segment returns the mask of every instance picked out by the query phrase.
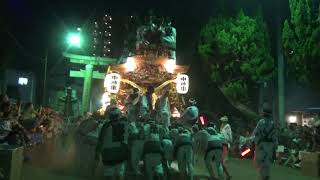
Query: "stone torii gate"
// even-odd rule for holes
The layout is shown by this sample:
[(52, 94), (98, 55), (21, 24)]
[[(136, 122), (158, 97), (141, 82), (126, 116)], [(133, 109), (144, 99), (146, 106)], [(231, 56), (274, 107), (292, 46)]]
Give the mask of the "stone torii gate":
[(88, 112), (91, 95), (91, 89), (92, 79), (104, 79), (106, 74), (107, 73), (96, 71), (94, 71), (94, 66), (108, 66), (112, 64), (116, 64), (116, 59), (109, 58), (103, 57), (96, 57), (79, 55), (68, 53), (63, 53), (63, 56), (69, 59), (71, 63), (81, 64), (85, 64), (85, 70), (76, 71), (70, 70), (69, 75), (70, 77), (83, 78), (84, 78), (83, 92), (82, 99), (82, 106), (81, 110), (82, 114)]

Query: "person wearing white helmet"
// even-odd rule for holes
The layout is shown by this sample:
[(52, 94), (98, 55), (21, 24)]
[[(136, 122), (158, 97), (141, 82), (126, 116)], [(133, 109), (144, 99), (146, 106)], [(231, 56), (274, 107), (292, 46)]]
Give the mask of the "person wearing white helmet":
[(126, 167), (126, 163), (128, 158), (128, 149), (127, 145), (128, 141), (128, 126), (126, 120), (122, 116), (121, 118), (121, 113), (120, 109), (116, 106), (111, 106), (113, 107), (109, 107), (107, 112), (109, 120), (103, 126), (99, 134), (98, 143), (97, 143), (95, 156), (96, 160), (99, 160), (100, 154), (104, 165), (104, 176), (108, 179), (113, 179), (117, 178), (120, 179), (124, 179)]
[(217, 130), (212, 127), (209, 127), (207, 130), (210, 135), (209, 135), (207, 143), (207, 147), (205, 155), (205, 162), (206, 166), (211, 178), (214, 179), (215, 179), (215, 175), (213, 170), (212, 163), (213, 162), (215, 163), (216, 169), (218, 175), (218, 179), (223, 179), (223, 165), (222, 167), (223, 160), (222, 156), (223, 150), (223, 146), (224, 140), (223, 136), (216, 131)]
[(225, 139), (225, 143), (223, 145), (223, 168), (224, 172), (226, 175), (228, 180), (231, 179), (231, 176), (227, 168), (228, 155), (230, 147), (231, 147), (232, 139), (233, 141), (232, 134), (232, 130), (230, 125), (229, 122), (228, 124), (229, 120), (227, 116), (222, 116), (224, 117), (220, 118), (221, 123), (220, 132), (224, 138)]
[(185, 125), (187, 125), (194, 124), (197, 120), (199, 116), (199, 110), (197, 106), (196, 107), (197, 102), (193, 99), (190, 99), (189, 101), (189, 105), (182, 114), (180, 118), (180, 121)]
[(194, 143), (191, 134), (187, 129), (180, 127), (179, 129), (179, 133), (175, 141), (174, 146), (175, 144), (175, 149), (174, 151), (176, 155), (178, 163), (178, 167), (181, 178), (183, 179), (187, 178), (192, 180), (193, 179), (194, 171), (193, 165), (194, 159), (194, 150), (193, 152)]
[(126, 98), (125, 103), (127, 111), (127, 114), (129, 122), (137, 121), (139, 114), (139, 101), (140, 99), (139, 90), (138, 88), (134, 88), (132, 91), (132, 93)]
[(272, 116), (272, 111), (268, 107), (264, 107), (263, 112), (263, 117), (258, 123), (253, 133), (254, 140), (255, 146), (255, 158), (254, 158), (256, 166), (261, 178), (261, 180), (269, 180), (270, 178), (270, 171), (271, 165), (273, 161), (273, 156), (278, 143), (275, 124), (273, 121)]
[(161, 124), (166, 128), (170, 128), (169, 127), (171, 124), (170, 120), (171, 114), (170, 110), (169, 95), (169, 90), (165, 89), (162, 94), (158, 99), (156, 104), (157, 120)]

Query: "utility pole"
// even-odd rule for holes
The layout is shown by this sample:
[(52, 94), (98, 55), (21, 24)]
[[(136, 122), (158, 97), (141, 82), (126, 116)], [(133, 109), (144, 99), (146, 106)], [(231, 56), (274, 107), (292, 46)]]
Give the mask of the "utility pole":
[(282, 48), (281, 40), (282, 36), (282, 23), (281, 18), (278, 18), (277, 21), (278, 30), (277, 31), (277, 61), (278, 69), (277, 67), (278, 81), (278, 122), (281, 128), (285, 126), (285, 73), (284, 66), (285, 66), (283, 53)]
[(46, 49), (46, 52), (44, 60), (44, 73), (43, 88), (43, 94), (42, 105), (45, 106), (46, 106), (46, 98), (47, 92), (46, 93), (47, 88), (46, 90), (47, 86), (47, 72), (48, 56), (48, 49)]

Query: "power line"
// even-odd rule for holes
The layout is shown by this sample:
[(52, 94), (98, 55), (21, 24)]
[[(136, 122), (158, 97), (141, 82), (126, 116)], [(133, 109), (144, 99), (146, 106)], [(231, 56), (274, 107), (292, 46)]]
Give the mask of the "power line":
[(36, 56), (32, 55), (32, 53), (25, 48), (14, 35), (14, 34), (7, 30), (6, 31), (6, 32), (9, 36), (14, 42), (16, 46), (20, 49), (23, 54), (27, 57), (34, 59), (42, 60), (43, 59)]

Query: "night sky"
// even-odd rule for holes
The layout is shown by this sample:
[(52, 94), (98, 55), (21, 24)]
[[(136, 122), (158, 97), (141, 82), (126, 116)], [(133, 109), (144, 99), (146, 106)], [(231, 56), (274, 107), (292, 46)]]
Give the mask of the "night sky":
[[(0, 0), (4, 2), (4, 9), (0, 17), (1, 27), (1, 38), (2, 44), (0, 59), (3, 62), (7, 61), (10, 68), (12, 68), (35, 72), (40, 82), (43, 72), (43, 59), (47, 48), (49, 52), (48, 63), (49, 78), (53, 72), (60, 68), (59, 63), (64, 60), (61, 53), (66, 49), (65, 37), (67, 32), (78, 27), (85, 26), (90, 20), (96, 16), (101, 16), (106, 13), (111, 13), (113, 20), (113, 28), (117, 30), (123, 28), (122, 24), (125, 16), (129, 16), (136, 12), (142, 18), (147, 15), (150, 8), (154, 10), (156, 15), (171, 18), (178, 32), (177, 41), (177, 60), (179, 64), (191, 64), (193, 69), (190, 70), (196, 73), (201, 72), (201, 67), (196, 65), (197, 58), (196, 49), (199, 33), (201, 28), (211, 17), (215, 17), (219, 15), (232, 16), (238, 13), (241, 8), (249, 15), (254, 15), (260, 6), (263, 12), (264, 18), (268, 24), (268, 30), (270, 34), (271, 41), (275, 41), (276, 24), (275, 21), (277, 17), (283, 18), (287, 16), (288, 12), (288, 0), (200, 0), (196, 1), (186, 0), (121, 0), (116, 1), (112, 0), (28, 0)], [(122, 40), (124, 35), (120, 33), (114, 33), (112, 41), (115, 50), (114, 57), (119, 57), (119, 53), (122, 48)], [(275, 43), (271, 43), (274, 53)]]
[[(178, 33), (178, 56), (182, 59), (189, 59), (196, 46), (197, 38), (201, 26), (206, 23), (211, 16), (222, 14), (232, 15), (243, 7), (248, 14), (255, 12), (257, 8), (261, 5), (266, 19), (270, 24), (276, 15), (285, 16), (287, 13), (286, 0), (280, 3), (272, 2), (269, 0), (204, 0), (198, 1), (182, 0), (145, 0), (139, 1), (125, 0), (121, 1), (83, 0), (4, 0), (5, 2), (2, 19), (5, 32), (1, 32), (7, 48), (10, 52), (14, 51), (14, 62), (25, 59), (31, 62), (27, 64), (14, 63), (11, 65), (23, 68), (32, 69), (40, 62), (38, 62), (44, 55), (47, 47), (50, 55), (49, 62), (54, 61), (65, 47), (64, 41), (65, 33), (69, 30), (73, 28), (85, 25), (89, 19), (97, 15), (110, 12), (114, 18), (115, 23), (120, 25), (123, 21), (123, 17), (136, 13), (143, 17), (152, 8), (159, 16), (168, 16), (172, 18), (177, 29)], [(122, 35), (118, 34), (115, 38), (120, 40)], [(115, 41), (115, 45), (122, 44)]]

